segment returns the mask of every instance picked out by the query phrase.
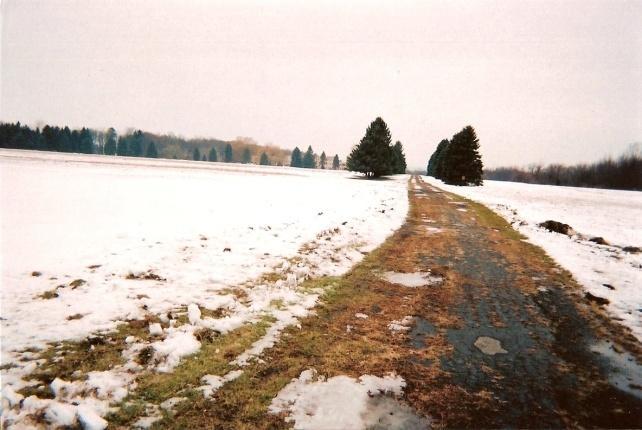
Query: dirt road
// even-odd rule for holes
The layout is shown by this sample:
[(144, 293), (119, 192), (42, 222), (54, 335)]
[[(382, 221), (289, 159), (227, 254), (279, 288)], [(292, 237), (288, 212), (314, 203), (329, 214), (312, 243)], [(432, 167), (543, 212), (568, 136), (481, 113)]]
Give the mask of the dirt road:
[[(267, 352), (263, 362), (253, 363), (239, 379), (223, 387), (212, 400), (195, 400), (178, 408), (174, 417), (164, 424), (180, 427), (285, 427), (283, 417), (266, 414), (268, 404), (280, 389), (306, 369), (313, 368), (325, 376), (397, 373), (407, 382), (403, 401), (438, 427), (527, 427), (534, 428), (585, 427), (642, 427), (642, 401), (639, 383), (641, 346), (627, 330), (611, 321), (600, 306), (587, 300), (580, 286), (539, 249), (525, 242), (505, 221), (484, 207), (438, 190), (413, 177), (410, 184), (411, 209), (406, 223), (397, 233), (344, 277), (323, 281), (330, 286), (314, 316), (302, 320), (300, 328), (288, 329), (278, 344)], [(401, 321), (410, 316), (407, 330), (390, 330), (391, 321)], [(426, 279), (425, 286), (408, 287), (403, 274), (411, 281)]]

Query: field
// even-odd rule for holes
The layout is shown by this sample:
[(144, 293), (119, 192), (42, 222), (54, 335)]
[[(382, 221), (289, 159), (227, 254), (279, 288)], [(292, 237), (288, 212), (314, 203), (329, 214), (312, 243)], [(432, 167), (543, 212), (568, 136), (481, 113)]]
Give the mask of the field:
[[(640, 193), (548, 187), (487, 181), (484, 187), (448, 187), (430, 178), (401, 176), (375, 181), (361, 180), (346, 172), (214, 163), (5, 151), (0, 151), (2, 223), (2, 424), (8, 427), (104, 427), (213, 428), (351, 428), (478, 427), (632, 426), (640, 415), (640, 352), (642, 296), (641, 256), (623, 249), (641, 245), (638, 215), (642, 209)], [(536, 224), (549, 219), (569, 223), (578, 233), (571, 237), (545, 231)], [(610, 301), (605, 308), (585, 299), (586, 291)], [(608, 246), (588, 241), (594, 236), (604, 237)], [(609, 408), (594, 407), (609, 398)]]
[[(309, 277), (342, 275), (402, 224), (407, 212), (406, 177), (378, 183), (355, 179), (344, 172), (185, 162), (138, 160), (8, 151), (2, 151), (2, 341), (3, 387), (17, 391), (30, 383), (19, 378), (36, 369), (38, 352), (52, 342), (80, 341), (95, 333), (114, 331), (122, 322), (149, 318), (165, 327), (148, 341), (129, 339), (127, 354), (132, 357), (152, 343), (157, 350), (153, 368), (169, 373), (183, 356), (195, 353), (201, 347), (193, 332), (204, 327), (223, 334), (262, 319), (274, 320), (264, 338), (239, 359), (259, 354), (282, 330), (314, 306), (319, 293), (297, 290), (298, 283)], [(103, 400), (122, 399), (132, 379), (132, 362), (96, 376), (95, 388), (104, 389)], [(189, 315), (189, 322), (169, 327), (168, 311), (177, 319)], [(104, 416), (106, 404), (90, 405)], [(88, 391), (93, 387), (81, 386), (76, 391)]]

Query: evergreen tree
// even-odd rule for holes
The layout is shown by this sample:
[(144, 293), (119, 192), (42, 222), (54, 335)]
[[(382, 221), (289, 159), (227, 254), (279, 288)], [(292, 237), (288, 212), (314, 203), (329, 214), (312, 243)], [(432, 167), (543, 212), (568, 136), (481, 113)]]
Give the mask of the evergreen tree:
[(154, 142), (152, 141), (151, 140), (147, 147), (146, 156), (148, 158), (158, 158), (158, 153)]
[(224, 155), (224, 161), (230, 163), (228, 162), (233, 162), (233, 152), (231, 144), (228, 143), (225, 148)]
[(298, 147), (294, 147), (296, 148), (292, 151), (291, 157), (291, 161), (290, 166), (293, 167), (303, 167), (303, 163), (302, 156), (300, 149)]
[(193, 160), (196, 161), (200, 161), (201, 159), (201, 155), (199, 150), (198, 147), (195, 147), (193, 153)]
[(72, 146), (71, 132), (69, 128), (68, 127), (64, 127), (59, 136), (59, 150), (63, 152), (72, 152), (73, 144)]
[(482, 185), (483, 164), (479, 152), (479, 141), (472, 126), (466, 126), (458, 133), (454, 135), (444, 154), (443, 161), (444, 168), (443, 175), (443, 179), (446, 183), (454, 185)]
[(438, 145), (436, 149), (431, 156), (428, 163), (427, 170), (427, 175), (430, 176), (437, 177), (436, 173), (438, 161), (440, 154), (444, 151), (447, 146), (449, 142), (447, 139), (443, 139)]
[(134, 157), (139, 157), (143, 155), (143, 135), (142, 131), (138, 130), (131, 136), (128, 142), (128, 155)]
[(315, 156), (311, 146), (309, 146), (303, 157), (302, 163), (302, 167), (307, 168), (316, 168), (316, 165)]
[(116, 133), (114, 128), (109, 128), (106, 133), (105, 140), (104, 153), (107, 155), (115, 155), (116, 153)]
[(250, 149), (246, 147), (243, 152), (242, 155), (242, 163), (245, 164), (251, 163), (252, 159), (252, 155)]
[(397, 141), (394, 145), (392, 155), (393, 153), (393, 158), (392, 162), (393, 166), (393, 174), (404, 174), (407, 168), (405, 156), (401, 142)]
[(67, 152), (75, 153), (79, 153), (80, 151), (79, 146), (80, 148), (80, 133), (76, 130), (74, 130), (70, 132), (69, 137), (70, 146)]
[(340, 161), (338, 155), (339, 154), (335, 154), (334, 159), (333, 157), (332, 167), (335, 171), (336, 170), (340, 168)]
[(368, 179), (392, 173), (392, 156), (391, 137), (390, 132), (385, 122), (379, 116), (368, 127), (365, 135), (357, 146), (354, 147), (346, 161), (348, 170), (364, 173)]
[(94, 153), (94, 147), (93, 138), (91, 133), (89, 129), (83, 127), (79, 134), (78, 141), (78, 152), (86, 154), (90, 154)]
[(212, 147), (209, 152), (209, 154), (208, 158), (210, 162), (217, 162), (217, 152), (215, 148), (216, 147)]
[(322, 169), (325, 169), (326, 164), (327, 160), (327, 157), (324, 151), (323, 151), (320, 157), (320, 166), (318, 166)]
[(128, 155), (129, 152), (128, 147), (128, 137), (126, 136), (122, 136), (118, 139), (116, 155), (120, 156), (124, 156)]
[(260, 161), (259, 164), (262, 165), (270, 165), (268, 155), (264, 152), (263, 152), (260, 157)]
[(445, 161), (451, 142), (452, 141), (448, 140), (443, 148), (437, 155), (435, 161), (435, 178), (443, 180), (446, 169)]

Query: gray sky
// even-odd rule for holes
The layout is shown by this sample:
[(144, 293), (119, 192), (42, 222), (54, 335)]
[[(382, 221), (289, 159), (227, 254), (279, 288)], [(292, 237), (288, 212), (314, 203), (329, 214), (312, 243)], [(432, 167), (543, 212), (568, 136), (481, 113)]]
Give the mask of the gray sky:
[(609, 154), (618, 155), (632, 142), (642, 141), (642, 1), (389, 1), (295, 1), (48, 1), (2, 0), (2, 19), (0, 120), (33, 124), (40, 121), (58, 125), (125, 128), (135, 127), (154, 132), (171, 132), (188, 137), (204, 136), (228, 139), (243, 135), (287, 148), (312, 146), (343, 158), (376, 116), (384, 117), (395, 139), (403, 142), (410, 167), (424, 167), (436, 144), (471, 123), (477, 130), (486, 166), (535, 163), (592, 161)]

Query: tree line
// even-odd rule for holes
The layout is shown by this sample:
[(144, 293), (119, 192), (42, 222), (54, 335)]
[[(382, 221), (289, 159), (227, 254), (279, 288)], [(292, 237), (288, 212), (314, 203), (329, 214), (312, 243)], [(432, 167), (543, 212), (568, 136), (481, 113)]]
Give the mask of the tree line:
[[(326, 169), (327, 163), (328, 165), (327, 157), (324, 150), (320, 155), (315, 154), (311, 146), (310, 145), (304, 154), (298, 147), (295, 147), (291, 154), (290, 167), (307, 168), (315, 168)], [(337, 153), (335, 155), (330, 166), (334, 170), (340, 169), (340, 160)]]
[(113, 127), (103, 131), (84, 127), (78, 130), (73, 130), (68, 127), (48, 126), (33, 129), (18, 123), (0, 123), (0, 148), (53, 151), (58, 152), (111, 155), (137, 157), (179, 159), (203, 161), (212, 161), (250, 163), (254, 162), (263, 165), (285, 165), (291, 151), (269, 145), (259, 145), (250, 138), (240, 137), (233, 141), (227, 142), (215, 139), (186, 139), (171, 135), (158, 135), (138, 130), (131, 130), (119, 136)]
[(552, 185), (631, 190), (642, 190), (642, 150), (639, 144), (632, 144), (627, 151), (616, 159), (609, 158), (593, 163), (568, 166), (560, 164), (552, 164), (545, 166), (534, 164), (526, 168), (510, 167), (502, 167), (484, 170), (484, 179), (493, 180)]
[(352, 150), (346, 160), (347, 170), (363, 173), (366, 178), (375, 178), (387, 175), (400, 174), (405, 173), (407, 166), (402, 144), (398, 141), (392, 146), (392, 140), (391, 133), (386, 123), (381, 117), (377, 117), (367, 128), (364, 136), (358, 144)]
[(450, 139), (444, 139), (440, 142), (430, 158), (427, 167), (427, 175), (443, 180), (445, 183), (453, 185), (482, 185), (483, 181), (483, 165), (479, 149), (479, 140), (473, 127), (468, 125)]

